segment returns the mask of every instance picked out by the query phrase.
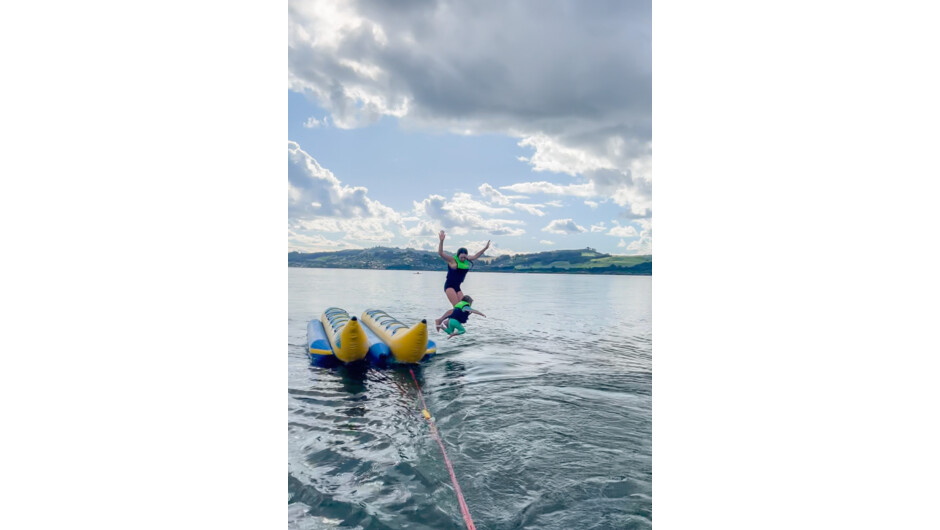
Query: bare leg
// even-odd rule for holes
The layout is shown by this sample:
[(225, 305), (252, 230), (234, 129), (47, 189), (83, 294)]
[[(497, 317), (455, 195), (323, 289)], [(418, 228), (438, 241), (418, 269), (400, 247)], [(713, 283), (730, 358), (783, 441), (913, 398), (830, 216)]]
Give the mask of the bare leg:
[(435, 320), (436, 324), (437, 327), (441, 327), (441, 323), (451, 315), (453, 311), (453, 309), (449, 309), (439, 318)]
[(459, 293), (452, 288), (448, 288), (444, 291), (450, 303), (451, 307), (455, 306), (462, 298), (462, 293)]

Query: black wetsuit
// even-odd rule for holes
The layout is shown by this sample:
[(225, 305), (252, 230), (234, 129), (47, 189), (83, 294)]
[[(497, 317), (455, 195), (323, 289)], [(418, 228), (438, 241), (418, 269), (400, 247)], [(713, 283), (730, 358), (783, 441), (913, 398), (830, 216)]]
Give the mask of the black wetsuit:
[(460, 292), (461, 288), (461, 284), (470, 269), (452, 268), (451, 269), (448, 264), (448, 269), (444, 287), (445, 292), (449, 288), (453, 288), (456, 292)]

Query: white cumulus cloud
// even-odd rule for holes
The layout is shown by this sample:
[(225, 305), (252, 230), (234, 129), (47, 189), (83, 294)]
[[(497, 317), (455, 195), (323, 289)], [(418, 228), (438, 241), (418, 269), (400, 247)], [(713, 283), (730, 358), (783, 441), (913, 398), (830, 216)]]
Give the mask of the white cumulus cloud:
[(367, 197), (367, 188), (342, 184), (330, 171), (320, 166), (315, 159), (301, 149), (297, 143), (288, 140), (288, 202), (290, 218), (306, 218), (322, 216), (333, 217), (381, 217), (399, 220), (399, 216), (390, 208)]
[(546, 206), (542, 204), (534, 204), (514, 202), (515, 199), (526, 198), (525, 196), (508, 196), (503, 194), (488, 183), (483, 183), (478, 189), (483, 197), (487, 199), (492, 204), (503, 206), (511, 206), (515, 209), (529, 213), (530, 215), (545, 216), (544, 212), (540, 209)]
[(628, 254), (641, 255), (648, 255), (652, 254), (652, 222), (648, 219), (641, 219), (636, 221), (641, 227), (639, 234), (639, 238), (626, 245), (626, 250)]
[(585, 228), (577, 224), (571, 219), (558, 219), (553, 221), (541, 230), (548, 232), (565, 235), (585, 232)]
[(401, 2), (322, 0), (288, 0), (288, 88), (308, 96), (329, 112), (332, 127), (351, 128), (373, 124), (384, 116), (396, 116), (407, 127), (450, 131), (457, 134), (501, 134), (515, 138), (521, 147), (532, 152), (521, 158), (535, 170), (569, 174), (588, 182), (590, 192), (570, 187), (559, 195), (611, 198), (631, 219), (651, 217), (651, 4), (647, 2), (587, 3), (567, 0), (540, 4), (536, 11), (497, 1), (420, 0)]
[(511, 198), (504, 195), (488, 183), (484, 183), (477, 189), (480, 191), (481, 195), (488, 199), (491, 203), (503, 206), (508, 206), (512, 204)]
[(560, 185), (542, 181), (537, 182), (532, 182), (518, 183), (500, 187), (500, 189), (507, 189), (515, 192), (533, 194), (538, 193), (586, 197), (591, 197), (596, 195), (593, 183)]
[(514, 207), (522, 211), (524, 211), (532, 215), (535, 215), (540, 217), (545, 215), (544, 211), (543, 211), (538, 208), (542, 208), (546, 205), (539, 204), (535, 204), (515, 203)]
[[(449, 237), (445, 242), (445, 251), (450, 251), (462, 247), (467, 248), (472, 255), (483, 249), (486, 244), (487, 240), (473, 240), (455, 239), (453, 242)], [(503, 255), (513, 255), (521, 253), (504, 247), (497, 242), (490, 241), (490, 246), (480, 259), (494, 258)], [(435, 251), (437, 247), (435, 243)]]
[(613, 167), (613, 163), (603, 157), (599, 157), (584, 149), (568, 147), (562, 144), (556, 139), (543, 134), (539, 134), (525, 138), (518, 143), (519, 147), (531, 147), (536, 151), (531, 158), (520, 157), (521, 161), (529, 162), (535, 171), (546, 171), (569, 174), (573, 176), (595, 169), (607, 169)]
[(436, 251), (438, 247), (438, 240), (427, 239), (413, 238), (406, 243), (406, 248), (411, 248), (421, 250)]
[(484, 231), (492, 235), (514, 236), (524, 234), (525, 230), (517, 227), (525, 224), (521, 220), (497, 218), (493, 215), (512, 213), (511, 208), (495, 208), (472, 198), (469, 194), (460, 192), (454, 194), (450, 200), (440, 195), (431, 195), (420, 202), (414, 201), (414, 209), (416, 214), (429, 219), (446, 229), (453, 229), (455, 234), (464, 234), (471, 230), (477, 230)]
[(288, 251), (311, 252), (332, 251), (355, 248), (360, 248), (362, 247), (348, 241), (330, 239), (318, 234), (303, 234), (289, 229), (288, 236)]
[(607, 233), (607, 235), (618, 237), (634, 237), (638, 235), (638, 233), (634, 226), (629, 225), (627, 226), (618, 226), (612, 227)]
[(402, 235), (409, 237), (428, 236), (438, 236), (438, 231), (429, 221), (419, 221), (414, 227), (408, 228), (403, 228), (401, 231)]
[(311, 116), (304, 122), (303, 127), (308, 128), (318, 128), (322, 126), (325, 127), (328, 125), (328, 118), (324, 117), (322, 121), (316, 118)]
[[(334, 241), (341, 239), (347, 241), (388, 242), (396, 235), (389, 228), (402, 226), (401, 216), (391, 208), (369, 198), (367, 188), (345, 185), (328, 170), (319, 165), (315, 159), (300, 148), (296, 142), (288, 141), (288, 225), (294, 241), (304, 245), (326, 245), (320, 238), (324, 232), (336, 234)], [(356, 243), (348, 243), (346, 248), (356, 248)], [(302, 235), (313, 239), (301, 239)]]

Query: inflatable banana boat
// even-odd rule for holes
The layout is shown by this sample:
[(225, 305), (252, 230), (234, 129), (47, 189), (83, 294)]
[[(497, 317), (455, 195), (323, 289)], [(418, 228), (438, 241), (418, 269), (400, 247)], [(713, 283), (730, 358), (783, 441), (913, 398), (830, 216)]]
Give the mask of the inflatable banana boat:
[[(417, 363), (426, 355), (436, 353), (436, 346), (433, 341), (428, 340), (427, 321), (423, 320), (410, 328), (381, 310), (372, 309), (364, 311), (361, 317), (362, 322), (365, 326), (371, 344), (374, 336), (384, 344), (395, 361), (402, 363)], [(379, 361), (383, 360), (380, 355), (377, 355)]]
[(426, 319), (409, 329), (409, 328), (383, 311), (369, 310), (363, 313), (361, 323), (355, 316), (351, 316), (343, 309), (332, 307), (323, 312), (319, 320), (312, 320), (308, 323), (307, 332), (308, 353), (313, 363), (319, 365), (354, 362), (366, 358), (371, 362), (381, 365), (392, 360), (405, 363), (417, 363), (427, 355), (436, 353), (436, 344), (428, 339)]
[(344, 310), (336, 307), (326, 309), (319, 320), (313, 320), (308, 323), (308, 352), (314, 362), (320, 365), (329, 361), (331, 357), (346, 363), (357, 361), (366, 357), (369, 347), (364, 329), (355, 316), (351, 316)]

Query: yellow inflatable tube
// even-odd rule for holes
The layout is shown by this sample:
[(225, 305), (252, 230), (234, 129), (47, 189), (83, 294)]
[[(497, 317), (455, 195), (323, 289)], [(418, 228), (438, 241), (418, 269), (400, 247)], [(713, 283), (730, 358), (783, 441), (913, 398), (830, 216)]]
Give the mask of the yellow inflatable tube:
[(332, 307), (322, 313), (321, 321), (334, 355), (340, 360), (347, 363), (362, 359), (366, 356), (369, 346), (365, 331), (356, 317), (352, 317), (343, 309)]
[(363, 324), (388, 346), (396, 361), (403, 363), (417, 363), (427, 354), (436, 352), (436, 346), (429, 348), (427, 323), (425, 319), (409, 328), (383, 311), (374, 309), (363, 312), (361, 319)]

